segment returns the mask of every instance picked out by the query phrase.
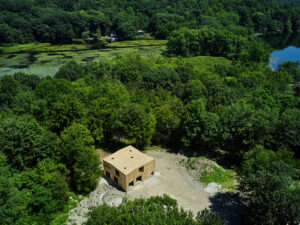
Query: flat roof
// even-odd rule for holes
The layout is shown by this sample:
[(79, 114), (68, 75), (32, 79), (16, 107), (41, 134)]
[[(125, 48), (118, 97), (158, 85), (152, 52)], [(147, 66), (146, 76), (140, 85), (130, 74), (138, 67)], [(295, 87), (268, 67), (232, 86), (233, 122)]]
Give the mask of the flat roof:
[(109, 163), (121, 172), (126, 175), (138, 168), (142, 167), (142, 166), (151, 161), (155, 159), (143, 153), (131, 145), (121, 149), (114, 153), (104, 158), (103, 161)]

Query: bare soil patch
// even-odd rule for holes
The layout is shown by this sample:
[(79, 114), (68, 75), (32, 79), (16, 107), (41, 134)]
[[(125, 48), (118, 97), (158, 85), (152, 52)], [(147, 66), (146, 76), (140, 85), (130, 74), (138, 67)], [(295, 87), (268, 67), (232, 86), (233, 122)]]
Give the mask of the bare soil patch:
[[(180, 161), (186, 160), (186, 157), (182, 155), (159, 151), (148, 151), (147, 154), (155, 158), (156, 162), (156, 171), (155, 175), (150, 177), (144, 181), (131, 188), (127, 193), (114, 186), (112, 182), (102, 177), (99, 180), (97, 188), (81, 201), (76, 208), (69, 213), (69, 219), (68, 224), (82, 224), (86, 219), (86, 215), (89, 207), (105, 203), (112, 206), (121, 204), (124, 197), (128, 199), (143, 198), (147, 198), (154, 196), (166, 194), (177, 200), (178, 204), (186, 210), (190, 210), (195, 213), (211, 206), (210, 197), (212, 196), (198, 180), (192, 177), (188, 171), (181, 165)], [(102, 156), (103, 156), (103, 153), (98, 153)]]

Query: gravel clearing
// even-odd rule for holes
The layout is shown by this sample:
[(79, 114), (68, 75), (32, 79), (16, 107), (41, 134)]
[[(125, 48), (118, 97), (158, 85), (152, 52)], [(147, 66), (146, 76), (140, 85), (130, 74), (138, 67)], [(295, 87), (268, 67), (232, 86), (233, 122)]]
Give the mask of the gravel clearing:
[(180, 155), (158, 151), (148, 151), (147, 154), (155, 158), (156, 162), (156, 174), (134, 186), (126, 193), (118, 188), (110, 181), (100, 177), (97, 188), (81, 201), (69, 214), (69, 220), (67, 224), (72, 225), (74, 224), (79, 225), (86, 221), (86, 214), (91, 206), (94, 206), (106, 203), (111, 206), (116, 206), (122, 203), (122, 199), (125, 197), (131, 200), (137, 198), (147, 198), (154, 196), (166, 194), (177, 200), (178, 204), (186, 210), (190, 210), (195, 213), (209, 207), (211, 203), (209, 199), (217, 191), (213, 188), (217, 186), (214, 183), (210, 189), (206, 189), (202, 184), (190, 176), (186, 169), (181, 166), (179, 162), (187, 157)]

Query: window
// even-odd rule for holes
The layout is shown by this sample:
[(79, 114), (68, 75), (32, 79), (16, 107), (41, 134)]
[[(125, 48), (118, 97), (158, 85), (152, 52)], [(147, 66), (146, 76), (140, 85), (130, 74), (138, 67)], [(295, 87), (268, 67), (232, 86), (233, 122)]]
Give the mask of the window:
[(119, 175), (119, 170), (118, 172), (117, 168), (115, 172), (118, 177)]
[(139, 168), (139, 172), (144, 172), (144, 166)]
[(106, 177), (109, 178), (110, 178), (110, 173), (108, 172), (106, 172)]

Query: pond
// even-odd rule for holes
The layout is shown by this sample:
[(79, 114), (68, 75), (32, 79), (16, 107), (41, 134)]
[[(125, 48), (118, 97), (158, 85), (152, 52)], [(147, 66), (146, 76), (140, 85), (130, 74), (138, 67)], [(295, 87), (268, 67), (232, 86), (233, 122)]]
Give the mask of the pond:
[(262, 38), (267, 41), (275, 50), (271, 53), (269, 66), (273, 69), (277, 69), (278, 68), (278, 64), (285, 61), (299, 61), (300, 63), (300, 32), (295, 34), (280, 35), (266, 36)]

